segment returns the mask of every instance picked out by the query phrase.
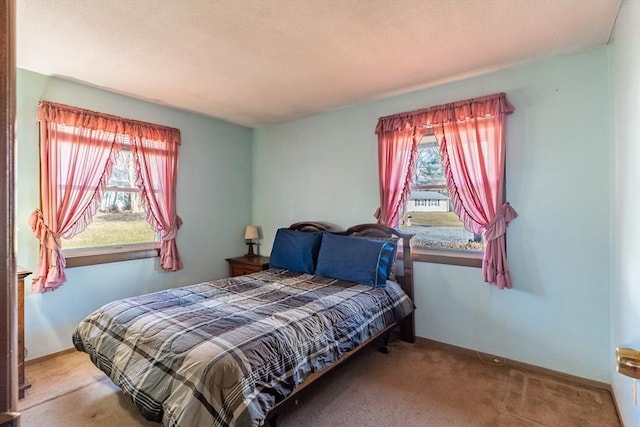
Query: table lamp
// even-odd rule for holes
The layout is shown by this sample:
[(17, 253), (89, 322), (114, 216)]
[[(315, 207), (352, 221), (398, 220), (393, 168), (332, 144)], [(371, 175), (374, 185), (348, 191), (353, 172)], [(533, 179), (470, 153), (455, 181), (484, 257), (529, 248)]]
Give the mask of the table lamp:
[(256, 243), (253, 242), (253, 239), (259, 239), (258, 228), (252, 225), (246, 226), (245, 232), (244, 239), (247, 240), (248, 250), (246, 257), (251, 257), (256, 256), (254, 252), (253, 247)]

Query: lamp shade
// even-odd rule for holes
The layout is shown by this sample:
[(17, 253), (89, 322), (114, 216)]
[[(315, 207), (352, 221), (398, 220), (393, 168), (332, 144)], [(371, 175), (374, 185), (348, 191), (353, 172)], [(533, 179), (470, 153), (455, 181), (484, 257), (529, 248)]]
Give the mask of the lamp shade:
[(246, 227), (244, 239), (246, 240), (257, 239), (259, 238), (258, 232), (258, 228), (256, 226), (250, 225)]

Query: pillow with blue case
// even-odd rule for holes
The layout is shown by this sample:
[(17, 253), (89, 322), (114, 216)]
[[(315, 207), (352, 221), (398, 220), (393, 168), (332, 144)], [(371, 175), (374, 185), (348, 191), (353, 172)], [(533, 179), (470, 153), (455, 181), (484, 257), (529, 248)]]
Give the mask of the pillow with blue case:
[(368, 238), (336, 235), (328, 233), (323, 233), (315, 274), (322, 276), (358, 283), (375, 287), (385, 287), (391, 272), (396, 253), (396, 245), (395, 241)]
[(282, 228), (277, 230), (270, 257), (269, 268), (280, 268), (302, 273), (310, 274), (314, 274), (322, 237), (322, 232), (307, 232), (297, 231), (285, 228)]

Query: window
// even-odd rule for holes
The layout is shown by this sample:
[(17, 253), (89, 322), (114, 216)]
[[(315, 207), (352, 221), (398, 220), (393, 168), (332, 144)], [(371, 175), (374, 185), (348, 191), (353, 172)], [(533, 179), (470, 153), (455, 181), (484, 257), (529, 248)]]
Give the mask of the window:
[[(101, 246), (103, 251), (126, 249), (133, 249), (132, 245), (126, 248), (125, 245), (142, 244), (151, 244), (143, 246), (155, 247), (154, 243), (159, 242), (159, 234), (154, 231), (146, 220), (139, 189), (135, 184), (135, 171), (128, 137), (123, 139), (123, 146), (117, 157), (97, 211), (91, 223), (80, 233), (68, 240), (62, 239), (62, 249), (92, 248), (95, 253)], [(75, 251), (76, 254), (80, 254), (84, 251)], [(64, 251), (73, 255), (74, 252)]]
[(182, 222), (176, 211), (176, 191), (178, 156), (180, 133), (178, 129), (127, 119), (54, 103), (41, 101), (38, 111), (38, 120), (40, 124), (40, 184), (41, 206), (30, 215), (29, 223), (40, 244), (38, 266), (34, 275), (33, 292), (54, 290), (65, 282), (64, 267), (68, 267), (159, 256), (160, 267), (170, 272), (183, 268), (176, 244), (176, 237)]
[[(453, 260), (461, 256), (439, 255), (430, 260), (432, 249), (422, 249), (416, 259), (428, 261), (481, 266), (483, 279), (501, 289), (512, 287), (507, 261), (505, 233), (509, 222), (517, 217), (517, 213), (505, 199), (504, 185), (505, 155), (505, 116), (515, 110), (503, 92), (485, 96), (392, 115), (379, 118), (375, 132), (378, 136), (378, 158), (380, 193), (380, 205), (375, 214), (378, 221), (391, 227), (407, 226), (405, 217), (412, 191), (430, 191), (426, 200), (452, 199), (453, 209), (467, 230), (473, 230), (474, 236), (466, 242), (472, 244), (481, 242), (476, 235), (483, 234), (487, 240), (481, 258), (467, 255), (473, 250), (456, 250), (474, 262)], [(424, 141), (421, 152), (425, 155), (421, 167), (415, 168), (420, 140), (429, 133), (433, 133), (440, 144), (444, 157), (441, 161), (437, 161), (433, 141)], [(444, 174), (439, 173), (440, 166), (446, 170), (446, 189), (451, 190), (452, 194), (447, 194), (438, 181)], [(411, 189), (414, 174), (418, 174), (416, 182), (423, 187)], [(432, 231), (444, 226), (431, 224)]]
[(438, 142), (432, 132), (428, 132), (419, 142), (410, 196), (405, 208), (399, 227), (403, 230), (415, 233), (412, 243), (414, 250), (418, 259), (432, 260), (429, 255), (440, 257), (446, 256), (461, 257), (475, 266), (478, 262), (473, 259), (481, 260), (484, 247), (484, 243), (481, 235), (476, 235), (465, 229), (458, 216), (454, 211), (446, 185), (446, 180)]

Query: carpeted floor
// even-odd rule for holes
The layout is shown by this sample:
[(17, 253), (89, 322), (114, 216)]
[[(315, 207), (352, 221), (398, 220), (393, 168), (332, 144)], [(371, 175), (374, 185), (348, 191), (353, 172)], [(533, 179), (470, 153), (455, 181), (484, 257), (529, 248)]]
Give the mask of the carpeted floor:
[[(612, 399), (607, 390), (583, 385), (564, 379), (505, 365), (499, 366), (485, 363), (478, 358), (460, 354), (422, 342), (412, 344), (392, 340), (391, 354), (385, 355), (370, 347), (320, 381), (278, 417), (278, 427), (401, 426), (581, 426), (621, 426)], [(19, 403), (22, 427), (60, 427), (159, 426), (140, 417), (132, 402), (103, 374), (92, 365), (85, 353), (71, 353), (27, 366), (26, 375), (32, 386)]]

